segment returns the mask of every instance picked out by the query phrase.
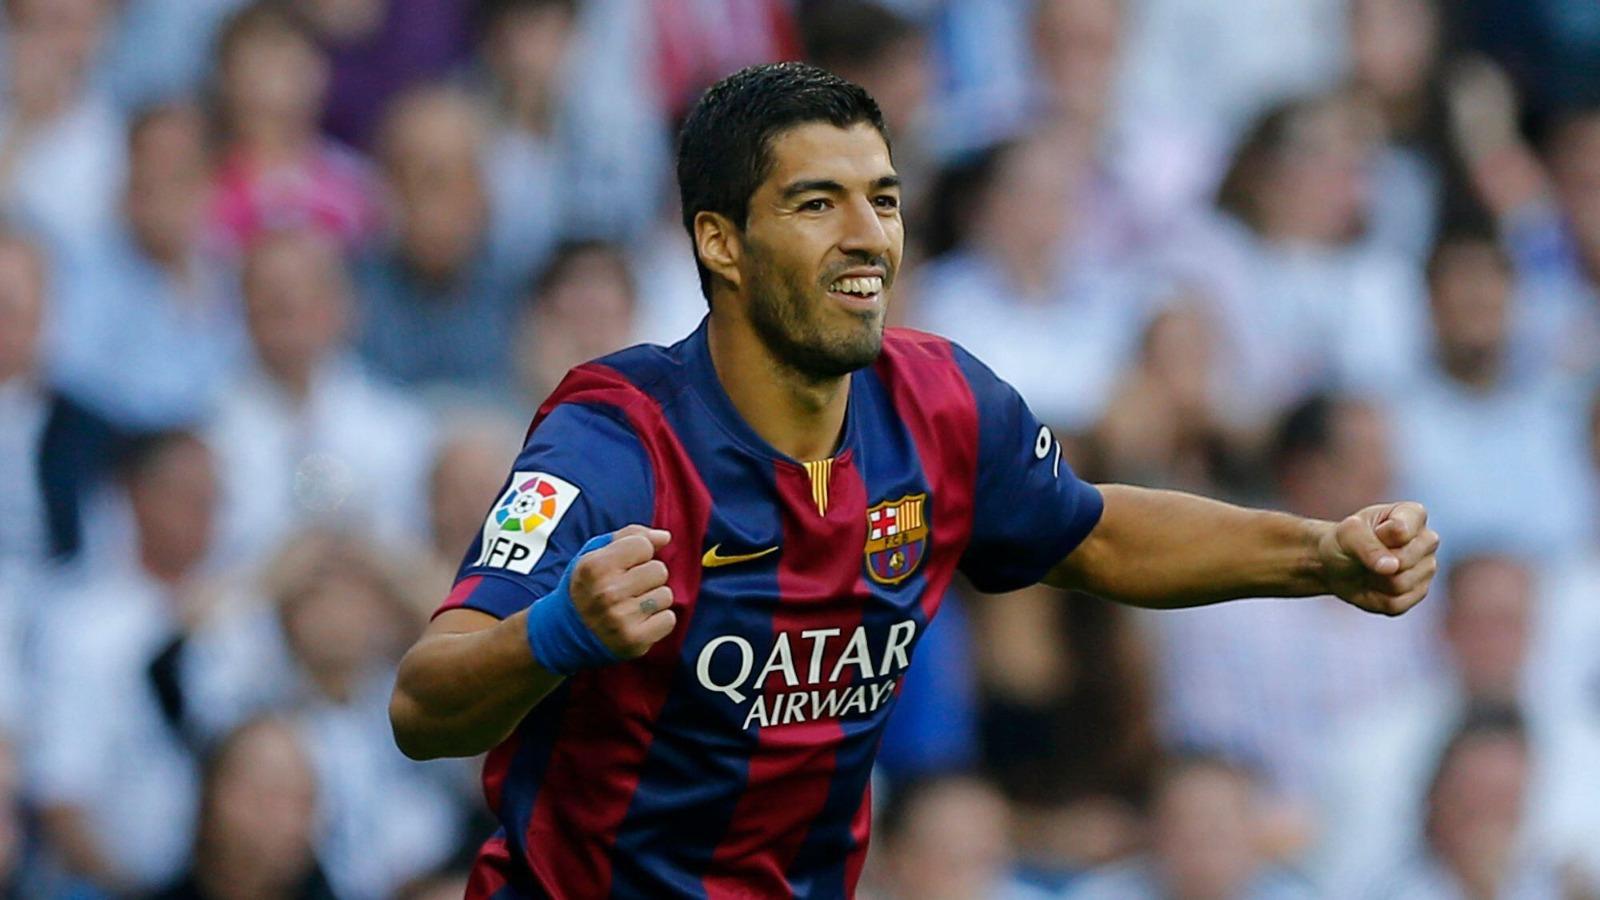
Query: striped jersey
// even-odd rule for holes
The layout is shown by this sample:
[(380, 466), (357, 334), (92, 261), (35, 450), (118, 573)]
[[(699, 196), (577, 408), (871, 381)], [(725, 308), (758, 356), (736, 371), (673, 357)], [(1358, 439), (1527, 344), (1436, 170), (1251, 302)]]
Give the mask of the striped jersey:
[(638, 346), (574, 369), (540, 408), (521, 452), (442, 609), (466, 607), (504, 618), (552, 591), (572, 556), (591, 537), (637, 523), (671, 531), (672, 541), (657, 554), (669, 569), (678, 622), (672, 632), (639, 659), (578, 672), (542, 700), (484, 762), (484, 790), (501, 827), (478, 854), (468, 897), (835, 897), (852, 895), (865, 856), (870, 822), (869, 775), (902, 676), (958, 569), (982, 591), (1007, 591), (1035, 583), (1085, 537), (1101, 516), (1101, 496), (1061, 460), (1061, 447), (1012, 389), (961, 348), (933, 335), (889, 328), (877, 363), (852, 375), (842, 440), (831, 459), (799, 462), (770, 447), (737, 413), (712, 368), (705, 325), (674, 347)]

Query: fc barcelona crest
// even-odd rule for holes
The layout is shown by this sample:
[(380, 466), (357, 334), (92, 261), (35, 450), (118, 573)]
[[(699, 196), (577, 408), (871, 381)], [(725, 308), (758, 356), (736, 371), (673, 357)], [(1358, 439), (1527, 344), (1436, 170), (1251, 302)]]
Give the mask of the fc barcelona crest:
[(926, 494), (918, 493), (875, 505), (867, 510), (867, 539), (865, 547), (866, 566), (869, 576), (880, 584), (897, 584), (913, 574), (926, 556), (929, 530), (925, 515)]

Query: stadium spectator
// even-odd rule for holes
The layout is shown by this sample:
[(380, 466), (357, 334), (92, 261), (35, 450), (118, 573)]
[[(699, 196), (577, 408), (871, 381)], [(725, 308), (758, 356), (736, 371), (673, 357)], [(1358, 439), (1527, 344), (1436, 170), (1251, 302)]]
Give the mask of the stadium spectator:
[[(1585, 462), (1580, 390), (1570, 378), (1548, 369), (1518, 370), (1509, 351), (1515, 296), (1509, 259), (1491, 235), (1467, 232), (1444, 234), (1430, 259), (1428, 272), (1434, 328), (1433, 352), (1426, 369), (1394, 399), (1405, 410), (1406, 439), (1397, 445), (1397, 471), (1400, 490), (1428, 498), (1432, 517), (1458, 547), (1495, 545), (1541, 558), (1558, 558), (1582, 546), (1595, 535), (1594, 505), (1600, 493)], [(1509, 531), (1504, 526), (1505, 509), (1536, 509), (1540, 512)]]
[(1309, 900), (1317, 895), (1309, 884), (1265, 857), (1260, 836), (1267, 813), (1261, 802), (1260, 786), (1250, 771), (1219, 756), (1181, 755), (1168, 763), (1155, 788), (1150, 818), (1150, 845), (1148, 854), (1095, 871), (1070, 885), (1064, 896), (1070, 900), (1116, 900), (1159, 897), (1183, 900)]
[(1346, 47), (1340, 26), (1346, 3), (1339, 0), (1311, 0), (1287, 5), (1270, 0), (1245, 0), (1221, 5), (1198, 0), (1153, 0), (1136, 5), (1137, 15), (1130, 17), (1125, 64), (1129, 77), (1119, 99), (1129, 114), (1183, 124), (1194, 152), (1206, 154), (1231, 145), (1261, 110), (1290, 97), (1331, 87), (1342, 72)]
[(126, 140), (129, 166), (119, 221), (75, 259), (61, 282), (61, 315), (54, 334), (53, 366), (64, 384), (129, 428), (189, 426), (210, 413), (218, 388), (236, 369), (244, 353), (243, 326), (229, 270), (208, 249), (204, 223), (212, 171), (203, 116), (192, 106), (176, 105), (147, 109), (132, 120)]
[(414, 387), (441, 386), (488, 392), (503, 390), (511, 381), (511, 337), (518, 296), (516, 278), (493, 259), (488, 241), (488, 204), (481, 161), (487, 135), (483, 111), (472, 97), (448, 88), (421, 88), (402, 96), (386, 115), (377, 146), (397, 204), (396, 235), (356, 265), (356, 285), (361, 309), (359, 346), (377, 372)]
[(531, 420), (531, 413), (525, 411), (514, 419), (495, 412), (475, 412), (452, 415), (440, 423), (438, 445), (427, 480), (428, 520), (427, 546), (430, 557), (430, 577), (436, 579), (431, 589), (420, 592), (431, 597), (447, 593), (465, 554), (484, 525), (486, 515), (503, 490), (512, 460), (505, 448), (517, 446), (526, 430), (524, 419)]
[(1203, 152), (1191, 125), (1169, 118), (1133, 115), (1117, 102), (1125, 95), (1127, 43), (1133, 17), (1125, 0), (1050, 0), (1036, 4), (1029, 29), (1035, 74), (1031, 106), (1033, 117), (1064, 122), (1096, 162), (1087, 190), (1094, 203), (1085, 230), (1124, 244), (1151, 240), (1193, 212), (1199, 193), (1210, 186), (1219, 163), (1214, 152)]
[(1159, 751), (1151, 708), (1149, 663), (1130, 616), (1118, 606), (1080, 594), (1065, 599), (1042, 586), (971, 604), (979, 678), (979, 735), (984, 766), (1012, 803), (1019, 825), (1015, 833), (1021, 863), (1039, 883), (1054, 884), (1076, 871), (1128, 852), (1137, 842), (1136, 807), (1146, 799)]
[(318, 800), (315, 777), (310, 760), (295, 729), (286, 721), (263, 718), (246, 722), (224, 737), (211, 753), (203, 769), (198, 825), (192, 865), (179, 881), (153, 896), (159, 900), (334, 900), (335, 896), (313, 852), (314, 829), (317, 823)]
[(1432, 244), (1447, 167), (1453, 163), (1445, 125), (1441, 52), (1443, 26), (1437, 0), (1354, 0), (1349, 7), (1349, 48), (1352, 89), (1367, 100), (1382, 121), (1383, 134), (1371, 167), (1372, 195), (1366, 240), (1421, 261)]
[(1217, 329), (1204, 302), (1181, 294), (1148, 323), (1135, 362), (1122, 374), (1093, 433), (1095, 456), (1101, 476), (1113, 481), (1171, 486), (1191, 490), (1216, 490), (1229, 450), (1243, 451), (1228, 422), (1221, 387)]
[(1377, 151), (1375, 121), (1366, 105), (1338, 92), (1288, 101), (1263, 114), (1242, 140), (1218, 191), (1215, 214), (1202, 218), (1175, 237), (1166, 252), (1173, 270), (1213, 299), (1224, 339), (1231, 395), (1239, 399), (1239, 419), (1264, 424), (1316, 389), (1384, 387), (1413, 373), (1425, 345), (1425, 309), (1420, 282), (1407, 258), (1360, 241), (1373, 201), (1367, 171)]
[[(663, 110), (665, 86), (656, 81), (654, 20), (667, 8), (631, 0), (489, 0), (479, 5), (481, 74), (487, 78), (475, 85), (494, 110), (495, 132), (488, 163), (498, 231), (505, 227), (504, 244), (518, 253), (525, 272), (538, 270), (540, 244), (518, 245), (515, 231), (524, 230), (537, 239), (574, 237), (633, 242), (650, 229), (663, 203), (673, 144), (672, 121)], [(521, 209), (524, 202), (550, 202), (540, 194), (545, 177), (552, 177), (560, 230), (547, 235), (550, 223), (532, 221), (539, 208)]]
[(943, 335), (958, 335), (963, 345), (990, 362), (1001, 376), (1018, 387), (1044, 422), (1071, 431), (1087, 430), (1103, 409), (1121, 362), (1133, 352), (1144, 317), (1137, 291), (1138, 277), (1098, 225), (1090, 184), (1094, 172), (1091, 151), (1067, 131), (1041, 132), (996, 149), (966, 169), (950, 176), (961, 187), (935, 188), (936, 201), (949, 205), (943, 233), (934, 235), (929, 253), (951, 250), (925, 267), (912, 316), (918, 326)]
[(1386, 872), (1382, 870), (1358, 896), (1371, 898), (1496, 897), (1535, 897), (1586, 896), (1582, 892), (1564, 893), (1563, 875), (1542, 848), (1523, 845), (1525, 800), (1530, 777), (1530, 753), (1527, 732), (1515, 707), (1492, 706), (1470, 709), (1445, 743), (1427, 786), (1422, 826), (1404, 847), (1392, 848), (1401, 861)]
[(132, 513), (136, 545), (131, 559), (98, 561), (79, 583), (58, 585), (45, 612), (39, 636), (29, 787), (38, 804), (44, 834), (65, 870), (112, 894), (159, 889), (184, 869), (192, 841), (199, 775), (182, 720), (186, 701), (170, 664), (187, 626), (214, 598), (215, 587), (202, 572), (210, 545), (216, 490), (214, 461), (204, 444), (187, 432), (161, 432), (135, 439), (126, 447), (118, 467)]
[[(1432, 668), (1427, 609), (1402, 622), (1363, 617), (1331, 598), (1314, 598), (1287, 604), (1252, 602), (1176, 611), (1147, 620), (1156, 662), (1160, 716), (1165, 737), (1174, 745), (1214, 748), (1260, 769), (1263, 790), (1278, 809), (1285, 843), (1303, 843), (1310, 837), (1318, 757), (1336, 722), (1391, 695), (1397, 685), (1409, 684)], [(1306, 516), (1338, 519), (1346, 508), (1379, 501), (1392, 492), (1390, 461), (1395, 440), (1388, 421), (1374, 406), (1346, 396), (1319, 395), (1303, 401), (1285, 417), (1272, 444), (1271, 463), (1281, 507)]]
[(208, 433), (222, 472), (221, 542), (231, 562), (259, 562), (297, 527), (318, 522), (361, 523), (366, 534), (394, 545), (420, 542), (424, 535), (424, 482), (433, 442), (433, 425), (426, 413), (403, 394), (372, 376), (348, 348), (345, 338), (352, 302), (344, 263), (331, 240), (310, 229), (260, 235), (244, 259), (241, 279), (254, 358), (247, 371), (223, 392)]
[(635, 329), (636, 287), (629, 261), (620, 247), (600, 242), (571, 242), (557, 248), (534, 287), (533, 295), (518, 318), (516, 364), (521, 396), (518, 412), (529, 416), (569, 370), (582, 363), (619, 350), (629, 344)]
[(807, 60), (865, 88), (878, 102), (893, 142), (894, 164), (902, 180), (902, 207), (908, 223), (908, 241), (921, 239), (928, 214), (926, 199), (934, 176), (936, 162), (930, 142), (929, 102), (934, 74), (928, 35), (918, 22), (872, 0), (825, 0), (802, 7), (798, 22)]
[(231, 248), (242, 249), (262, 230), (312, 225), (330, 232), (348, 249), (366, 245), (376, 236), (381, 223), (378, 182), (368, 163), (349, 148), (322, 135), (317, 129), (329, 85), (330, 63), (302, 19), (277, 2), (256, 2), (229, 17), (219, 33), (214, 74), (217, 124), (223, 143), (217, 180), (218, 192), (212, 215)]
[(1583, 374), (1600, 364), (1600, 162), (1600, 111), (1599, 107), (1568, 112), (1554, 125), (1546, 148), (1550, 195), (1533, 195), (1503, 215), (1509, 244), (1516, 256), (1519, 275), (1527, 277), (1526, 300), (1519, 309), (1514, 351), (1524, 364), (1546, 364)]
[(400, 653), (421, 627), (423, 602), (411, 593), (424, 587), (407, 567), (355, 531), (316, 528), (298, 531), (277, 554), (262, 579), (266, 603), (237, 606), (211, 618), (192, 638), (182, 674), (196, 699), (197, 732), (218, 735), (257, 714), (270, 711), (288, 716), (302, 733), (318, 782), (317, 857), (340, 898), (380, 898), (453, 856), (463, 813), (452, 763), (421, 765), (406, 759), (394, 745), (385, 716), (384, 701)]
[(4, 4), (3, 61), (4, 102), (0, 102), (0, 211), (41, 230), (49, 239), (52, 254), (69, 252), (111, 225), (124, 166), (123, 125), (108, 96), (96, 86), (91, 76), (111, 11), (110, 0), (9, 0)]
[(519, 272), (537, 272), (564, 230), (570, 165), (564, 108), (567, 101), (565, 70), (577, 23), (576, 0), (511, 0), (484, 4), (481, 54), (494, 119), (485, 150), (485, 179), (490, 201), (491, 235), (496, 254)]
[(875, 870), (864, 876), (863, 896), (872, 900), (965, 900), (976, 897), (992, 900), (1041, 900), (1050, 894), (1017, 880), (1012, 873), (1013, 853), (1008, 835), (1011, 825), (1005, 801), (992, 785), (974, 777), (954, 775), (910, 783), (892, 796), (880, 819), (882, 852), (868, 865)]
[(31, 859), (36, 850), (30, 844), (26, 806), (24, 800), (21, 766), (12, 736), (0, 737), (0, 894), (9, 897), (37, 896), (45, 890)]
[(1515, 705), (1526, 710), (1530, 762), (1528, 828), (1540, 846), (1570, 850), (1600, 827), (1593, 805), (1599, 783), (1576, 750), (1600, 748), (1594, 724), (1564, 705), (1565, 695), (1542, 692), (1529, 676), (1528, 655), (1539, 647), (1532, 639), (1546, 610), (1529, 567), (1523, 560), (1480, 554), (1459, 559), (1447, 574), (1440, 632), (1448, 664), (1443, 678), (1414, 683), (1341, 725), (1324, 752), (1327, 775), (1323, 789), (1325, 854), (1320, 864), (1331, 895), (1346, 896), (1360, 888), (1372, 870), (1419, 829), (1430, 766), (1458, 720), (1475, 705)]
[(367, 148), (385, 107), (408, 88), (438, 79), (465, 60), (469, 47), (469, 18), (473, 4), (452, 0), (289, 0), (324, 50), (328, 64), (328, 89), (322, 120), (322, 130), (337, 140), (354, 147)]
[(654, 49), (653, 81), (670, 120), (679, 121), (702, 90), (716, 80), (743, 67), (767, 61), (798, 59), (800, 55), (799, 36), (791, 4), (775, 0), (709, 0), (689, 6), (678, 4), (646, 4)]
[(455, 790), (454, 763), (423, 765), (404, 758), (393, 744), (384, 702), (401, 649), (420, 629), (422, 601), (409, 598), (408, 585), (393, 563), (358, 540), (314, 533), (305, 537), (305, 568), (279, 572), (278, 611), (285, 641), (295, 662), (302, 693), (299, 716), (317, 772), (324, 808), (318, 852), (340, 897), (380, 898), (452, 857), (460, 840), (461, 812)]
[(112, 424), (71, 395), (55, 387), (44, 369), (44, 341), (49, 273), (38, 247), (18, 233), (0, 231), (0, 420), (7, 424), (0, 432), (0, 575), (13, 579), (48, 559), (67, 562), (84, 546), (85, 510), (90, 495), (105, 474), (116, 437)]
[(227, 17), (251, 0), (121, 0), (115, 26), (103, 59), (101, 78), (123, 109), (134, 110), (203, 94), (209, 74), (215, 37)]
[[(491, 132), (485, 151), (485, 169), (491, 209), (491, 237), (497, 258), (521, 277), (540, 271), (556, 243), (572, 237), (630, 240), (648, 228), (661, 204), (661, 179), (669, 138), (656, 110), (640, 96), (598, 98), (594, 85), (616, 77), (616, 72), (595, 73), (592, 58), (598, 31), (617, 26), (601, 21), (597, 12), (584, 19), (576, 0), (498, 0), (482, 5), (482, 92), (490, 100)], [(616, 54), (614, 45), (602, 52)]]

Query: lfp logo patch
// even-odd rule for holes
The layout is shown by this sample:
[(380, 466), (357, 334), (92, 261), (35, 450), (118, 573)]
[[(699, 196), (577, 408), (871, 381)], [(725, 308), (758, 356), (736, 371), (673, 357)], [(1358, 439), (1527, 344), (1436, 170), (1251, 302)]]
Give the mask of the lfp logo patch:
[(545, 552), (550, 535), (581, 491), (578, 487), (554, 475), (538, 472), (515, 472), (507, 490), (494, 506), (484, 526), (480, 554), (474, 565), (502, 568), (527, 575)]
[(929, 528), (925, 517), (926, 493), (919, 493), (875, 505), (867, 510), (867, 539), (865, 547), (866, 565), (869, 576), (880, 584), (897, 584), (912, 575), (920, 565), (927, 551)]

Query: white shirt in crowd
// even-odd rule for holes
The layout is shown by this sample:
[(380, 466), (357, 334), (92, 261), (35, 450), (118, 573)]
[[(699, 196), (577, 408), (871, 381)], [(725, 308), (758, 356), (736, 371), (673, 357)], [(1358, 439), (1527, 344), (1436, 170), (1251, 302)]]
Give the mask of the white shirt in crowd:
[(475, 792), (475, 782), (464, 776), (465, 760), (447, 760), (418, 763), (404, 757), (395, 746), (387, 714), (393, 671), (375, 670), (349, 703), (335, 703), (318, 691), (296, 662), (274, 607), (262, 603), (237, 606), (207, 621), (189, 642), (182, 681), (194, 708), (196, 726), (213, 739), (255, 715), (271, 712), (290, 715), (299, 727), (318, 777), (317, 855), (339, 896), (356, 900), (390, 897), (407, 881), (442, 865), (462, 836), (463, 787)]
[(1395, 445), (1399, 495), (1418, 499), (1429, 507), (1430, 525), (1448, 537), (1442, 551), (1447, 554), (1490, 548), (1548, 561), (1561, 559), (1594, 542), (1597, 492), (1584, 438), (1583, 394), (1577, 384), (1554, 373), (1514, 377), (1486, 392), (1475, 391), (1431, 368), (1406, 387), (1396, 400), (1396, 421), (1403, 422), (1406, 436)]
[(220, 554), (230, 565), (249, 564), (270, 557), (295, 528), (323, 521), (352, 525), (370, 538), (393, 543), (418, 540), (426, 530), (425, 481), (434, 448), (434, 426), (425, 412), (398, 391), (372, 377), (356, 360), (342, 358), (325, 365), (315, 376), (306, 401), (298, 407), (278, 385), (258, 370), (247, 373), (225, 392), (206, 437), (216, 455), (223, 499), (220, 523)]
[(164, 718), (147, 667), (179, 630), (174, 605), (167, 588), (131, 564), (108, 566), (50, 595), (38, 642), (35, 738), (28, 754), (31, 787), (38, 804), (78, 807), (101, 850), (115, 867), (141, 888), (156, 889), (180, 873), (190, 858), (199, 779), (194, 758)]
[(1425, 355), (1430, 330), (1421, 276), (1403, 256), (1363, 242), (1339, 249), (1268, 243), (1231, 217), (1208, 215), (1185, 227), (1185, 235), (1164, 250), (1165, 263), (1209, 297), (1220, 325), (1231, 417), (1247, 423), (1269, 417), (1315, 390), (1330, 387), (1359, 391), (1389, 387), (1413, 377)]
[(1370, 615), (1329, 597), (1294, 600), (1254, 600), (1148, 614), (1142, 621), (1154, 641), (1158, 716), (1164, 736), (1175, 745), (1201, 747), (1229, 754), (1262, 768), (1270, 792), (1308, 807), (1313, 802), (1321, 753), (1339, 720), (1383, 701), (1397, 685), (1414, 683), (1438, 666), (1429, 643), (1431, 628), (1425, 607), (1398, 621)]
[(913, 312), (917, 326), (953, 339), (986, 363), (1021, 393), (1042, 421), (1071, 430), (1087, 429), (1101, 414), (1125, 362), (1134, 356), (1146, 315), (1136, 278), (1099, 265), (1074, 266), (1047, 297), (1021, 297), (995, 265), (973, 252), (956, 252), (928, 265), (919, 278), (920, 291)]
[[(1453, 727), (1465, 710), (1465, 697), (1445, 679), (1410, 686), (1381, 706), (1368, 710), (1341, 725), (1321, 749), (1324, 778), (1321, 790), (1323, 824), (1316, 868), (1329, 896), (1352, 896), (1370, 881), (1373, 872), (1390, 868), (1422, 839), (1428, 784)], [(1525, 843), (1528, 853), (1587, 864), (1600, 859), (1592, 841), (1600, 834), (1600, 780), (1593, 763), (1600, 751), (1600, 718), (1574, 715), (1574, 710), (1555, 709), (1530, 690), (1525, 708), (1532, 752)]]

